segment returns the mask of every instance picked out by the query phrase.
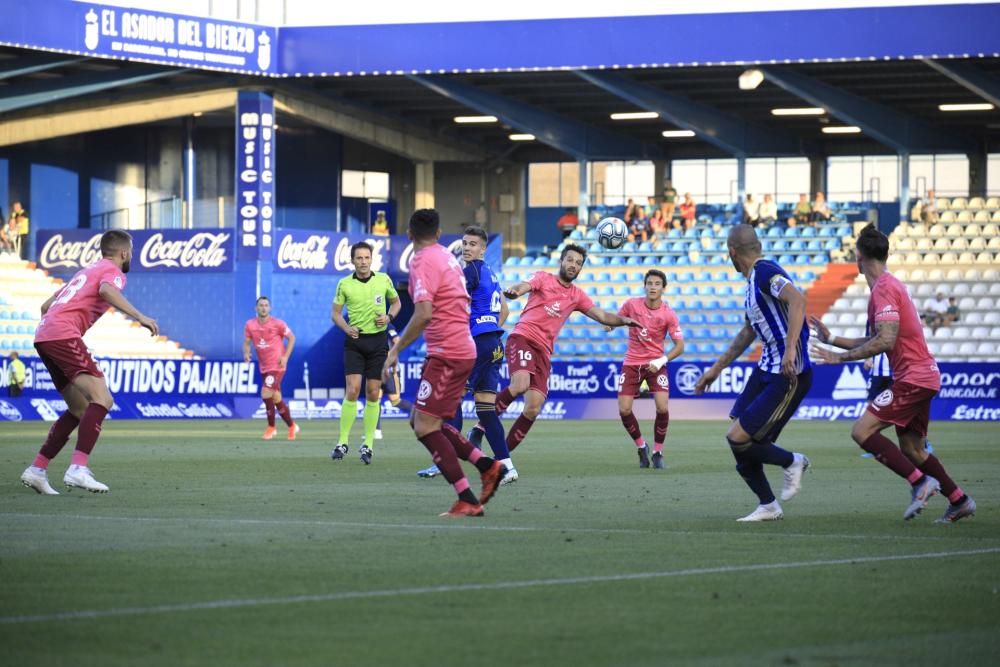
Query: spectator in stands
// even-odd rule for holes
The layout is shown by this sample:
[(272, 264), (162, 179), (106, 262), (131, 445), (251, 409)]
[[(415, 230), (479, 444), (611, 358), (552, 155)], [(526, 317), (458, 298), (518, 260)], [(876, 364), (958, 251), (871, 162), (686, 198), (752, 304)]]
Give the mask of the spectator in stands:
[(666, 180), (663, 195), (663, 199), (662, 208), (665, 221), (670, 225), (673, 218), (676, 206), (677, 191), (672, 185), (671, 180)]
[(385, 215), (385, 211), (378, 210), (376, 219), (372, 224), (371, 234), (375, 236), (389, 236), (390, 234), (388, 223)]
[(820, 192), (816, 192), (814, 201), (812, 204), (812, 212), (810, 218), (811, 222), (824, 222), (830, 219), (832, 214), (825, 197), (824, 193)]
[(643, 242), (647, 240), (650, 232), (649, 220), (646, 217), (644, 208), (640, 206), (635, 206), (633, 212), (632, 220), (629, 226), (629, 241)]
[(627, 203), (623, 218), (626, 223), (631, 223), (632, 219), (635, 215), (636, 211), (641, 207), (637, 206), (632, 198), (627, 199)]
[(804, 193), (799, 195), (799, 200), (793, 212), (793, 214), (788, 220), (788, 227), (794, 227), (799, 224), (805, 224), (810, 222), (812, 214), (812, 207), (808, 199), (808, 195)]
[(769, 226), (775, 222), (777, 218), (777, 206), (771, 194), (765, 194), (763, 201), (760, 205), (758, 211), (758, 221), (756, 226), (765, 227)]
[(684, 200), (680, 205), (680, 212), (684, 228), (689, 229), (695, 225), (696, 219), (696, 205), (690, 193), (685, 193)]
[(8, 224), (8, 236), (11, 236), (12, 230), (16, 229), (17, 239), (17, 246), (20, 250), (20, 255), (22, 259), (28, 259), (29, 255), (29, 241), (30, 223), (28, 214), (23, 208), (20, 201), (13, 201), (10, 218)]
[(8, 365), (8, 393), (10, 397), (16, 397), (21, 395), (26, 381), (26, 369), (24, 363), (20, 360), (17, 352), (11, 352), (9, 356), (10, 361)]
[(927, 300), (922, 318), (927, 325), (934, 331), (944, 324), (944, 318), (949, 308), (949, 304), (945, 297), (944, 293), (939, 291), (936, 296)]
[(936, 198), (934, 190), (928, 190), (926, 197), (921, 203), (920, 220), (927, 225), (932, 225), (938, 222), (938, 212), (936, 206)]
[(955, 322), (959, 321), (961, 317), (961, 312), (958, 305), (957, 297), (952, 296), (948, 298), (949, 303), (948, 307), (943, 317), (943, 325), (948, 326)]
[(6, 219), (3, 215), (2, 210), (0, 210), (0, 252), (14, 252), (14, 242), (8, 233), (8, 225), (5, 221)]
[(656, 201), (656, 196), (649, 196), (647, 199), (647, 206), (645, 207), (646, 217), (651, 220), (655, 212), (660, 209)]
[(665, 234), (667, 230), (667, 221), (661, 208), (657, 208), (653, 213), (649, 220), (649, 224), (650, 232), (655, 235)]
[(576, 210), (571, 208), (567, 208), (562, 216), (557, 220), (556, 224), (564, 239), (570, 236), (579, 224), (579, 220)]
[(743, 206), (743, 223), (751, 225), (755, 227), (758, 225), (759, 213), (759, 203), (754, 201), (752, 194), (748, 193)]

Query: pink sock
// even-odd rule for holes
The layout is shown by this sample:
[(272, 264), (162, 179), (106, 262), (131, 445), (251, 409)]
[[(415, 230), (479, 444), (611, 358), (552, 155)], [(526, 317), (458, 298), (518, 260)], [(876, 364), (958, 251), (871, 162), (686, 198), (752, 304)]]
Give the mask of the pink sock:
[(453, 484), (456, 494), (460, 494), (464, 491), (470, 489), (470, 484), (467, 478), (463, 478)]
[(75, 465), (84, 467), (88, 466), (89, 454), (83, 452), (79, 450), (74, 450), (72, 457), (72, 465)]
[(37, 468), (44, 470), (47, 470), (50, 460), (41, 454), (37, 454), (32, 465)]

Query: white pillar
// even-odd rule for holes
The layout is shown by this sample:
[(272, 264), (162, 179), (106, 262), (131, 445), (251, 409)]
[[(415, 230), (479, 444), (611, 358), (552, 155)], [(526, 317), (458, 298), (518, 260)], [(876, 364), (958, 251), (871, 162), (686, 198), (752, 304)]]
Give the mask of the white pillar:
[(415, 175), (415, 199), (414, 204), (416, 209), (434, 208), (435, 204), (434, 191), (434, 162), (421, 162), (416, 164)]

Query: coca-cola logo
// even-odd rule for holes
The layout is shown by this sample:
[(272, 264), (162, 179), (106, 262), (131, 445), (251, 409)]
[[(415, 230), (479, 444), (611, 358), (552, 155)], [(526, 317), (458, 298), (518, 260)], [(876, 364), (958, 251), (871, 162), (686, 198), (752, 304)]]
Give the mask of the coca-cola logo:
[(61, 234), (54, 234), (42, 247), (39, 257), (40, 267), (48, 269), (62, 267), (78, 269), (95, 263), (101, 259), (100, 242), (102, 234), (98, 233), (85, 240), (77, 241), (65, 241)]
[[(353, 269), (353, 264), (351, 260), (351, 241), (345, 237), (340, 240), (337, 246), (334, 256), (334, 267), (336, 271), (342, 271)], [(385, 239), (379, 240), (371, 238), (367, 238), (363, 240), (373, 248), (371, 271), (382, 271), (385, 264), (384, 258), (385, 254)]]
[(179, 268), (218, 268), (225, 264), (228, 259), (225, 244), (230, 238), (230, 234), (225, 232), (216, 233), (206, 232), (198, 232), (187, 238), (174, 241), (164, 239), (163, 233), (155, 233), (143, 244), (140, 254), (140, 264), (146, 268), (162, 267)]
[(329, 263), (329, 257), (327, 249), (331, 239), (327, 236), (311, 235), (304, 241), (296, 243), (291, 235), (285, 235), (279, 245), (277, 257), (277, 264), (279, 268), (289, 268), (307, 270), (325, 270)]

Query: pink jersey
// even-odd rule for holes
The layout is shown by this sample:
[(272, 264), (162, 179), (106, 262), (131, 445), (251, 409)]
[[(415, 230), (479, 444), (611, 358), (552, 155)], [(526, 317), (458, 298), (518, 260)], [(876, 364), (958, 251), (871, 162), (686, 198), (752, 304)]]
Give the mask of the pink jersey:
[(282, 370), (278, 362), (285, 352), (284, 338), (291, 336), (291, 331), (283, 321), (270, 316), (262, 325), (256, 316), (247, 321), (244, 328), (244, 334), (246, 338), (250, 338), (255, 348), (261, 373), (266, 373), (271, 371)]
[(898, 322), (899, 328), (895, 344), (887, 353), (894, 380), (939, 391), (941, 384), (941, 376), (936, 363), (927, 346), (917, 311), (903, 283), (886, 271), (880, 276), (872, 287), (868, 310), (868, 316), (871, 329), (875, 331), (879, 322)]
[(103, 259), (91, 266), (80, 270), (61, 289), (38, 325), (34, 341), (39, 342), (80, 338), (108, 310), (109, 304), (100, 295), (100, 286), (106, 283), (121, 291), (126, 287), (126, 277), (111, 260)]
[(470, 297), (466, 289), (465, 278), (462, 268), (455, 256), (440, 244), (433, 244), (414, 253), (410, 266), (409, 292), (414, 303), (431, 302), (433, 310), (432, 320), (423, 333), (428, 355), (454, 359), (475, 359), (476, 349), (469, 329), (470, 307)]
[(683, 337), (678, 318), (674, 311), (664, 302), (656, 309), (652, 309), (647, 306), (644, 298), (637, 297), (627, 300), (619, 310), (619, 315), (631, 318), (642, 326), (629, 328), (629, 339), (624, 365), (643, 365), (665, 355), (663, 343), (668, 334), (672, 340), (681, 340)]
[(572, 313), (578, 311), (585, 313), (595, 306), (593, 301), (576, 285), (563, 285), (556, 275), (540, 271), (535, 273), (528, 282), (532, 288), (520, 319), (512, 333), (531, 339), (552, 354), (555, 340), (561, 328)]

